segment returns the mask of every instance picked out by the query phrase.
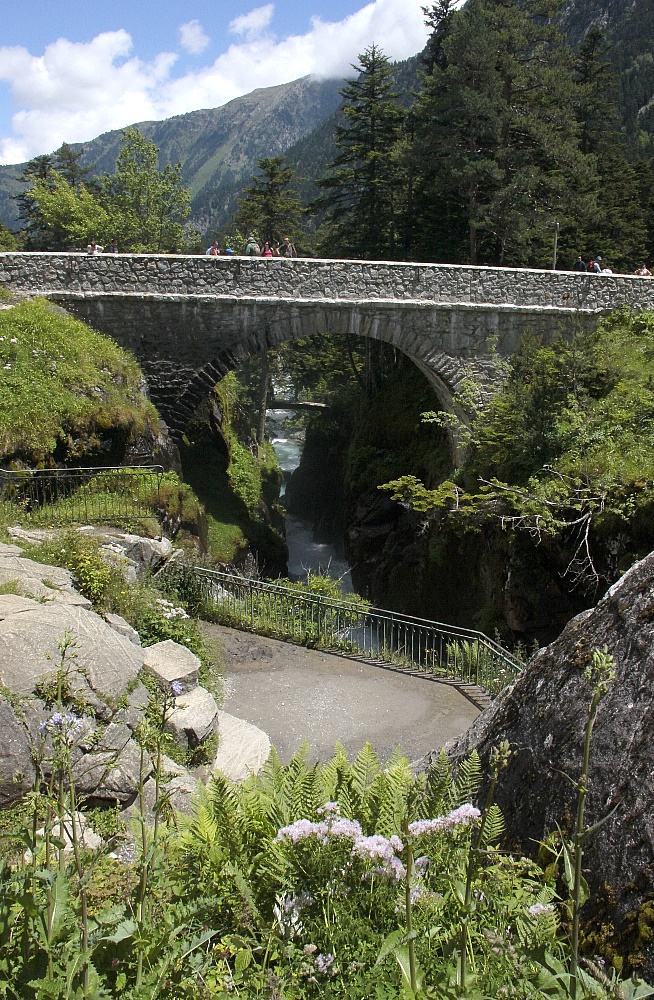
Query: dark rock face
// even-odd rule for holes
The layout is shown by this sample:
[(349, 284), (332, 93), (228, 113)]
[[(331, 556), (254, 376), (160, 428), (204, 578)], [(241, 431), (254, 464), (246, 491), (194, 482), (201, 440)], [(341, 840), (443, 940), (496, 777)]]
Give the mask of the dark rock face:
[[(617, 805), (615, 815), (587, 841), (585, 868), (590, 887), (596, 892), (608, 885), (616, 896), (612, 917), (617, 923), (654, 894), (654, 821), (651, 816), (654, 792), (654, 552), (632, 567), (608, 592), (595, 608), (574, 618), (555, 642), (538, 652), (512, 689), (507, 689), (462, 737), (446, 748), (454, 761), (477, 749), (485, 763), (492, 747), (507, 738), (515, 752), (500, 778), (497, 800), (505, 815), (509, 837), (528, 852), (557, 822), (567, 829), (575, 809), (575, 792), (564, 773), (577, 780), (580, 772), (584, 731), (592, 690), (583, 673), (595, 648), (606, 648), (616, 662), (616, 677), (599, 709), (592, 742), (587, 819), (590, 824), (599, 820)], [(654, 939), (644, 950), (646, 976), (654, 975)], [(592, 902), (584, 910), (585, 917), (592, 913)]]

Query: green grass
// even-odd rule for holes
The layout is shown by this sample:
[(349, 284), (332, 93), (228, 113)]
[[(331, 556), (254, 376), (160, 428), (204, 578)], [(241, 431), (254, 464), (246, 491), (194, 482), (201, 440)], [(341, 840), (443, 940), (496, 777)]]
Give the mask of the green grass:
[(101, 437), (108, 434), (128, 438), (142, 432), (148, 422), (156, 423), (156, 410), (140, 393), (141, 372), (135, 361), (111, 340), (93, 331), (79, 321), (56, 310), (44, 300), (36, 299), (0, 313), (0, 411), (3, 415), (0, 431), (0, 459), (20, 458), (30, 463), (46, 462), (58, 449), (70, 461), (96, 449)]

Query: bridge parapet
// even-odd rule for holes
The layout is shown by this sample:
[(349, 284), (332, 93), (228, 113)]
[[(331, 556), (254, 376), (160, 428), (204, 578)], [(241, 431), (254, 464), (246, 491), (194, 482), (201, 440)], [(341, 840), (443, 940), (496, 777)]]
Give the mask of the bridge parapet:
[(44, 295), (136, 354), (148, 381), (152, 398), (173, 431), (182, 434), (198, 404), (216, 382), (248, 356), (292, 340), (333, 332), (389, 342), (410, 357), (433, 385), (442, 407), (466, 419), (460, 402), (462, 385), (478, 386), (480, 403), (495, 388), (503, 370), (497, 359), (510, 357), (527, 333), (544, 343), (595, 324), (602, 314), (621, 306), (654, 310), (654, 280), (631, 276), (392, 262), (157, 255), (102, 255), (0, 252), (0, 283), (15, 292)]
[(606, 275), (455, 265), (335, 260), (154, 255), (88, 255), (76, 253), (5, 253), (0, 253), (0, 283), (18, 291), (80, 295), (143, 294), (165, 296), (292, 299), (300, 302), (317, 300), (442, 303), (473, 306), (495, 306), (514, 309), (550, 308), (591, 312), (611, 310), (620, 305), (654, 309), (654, 281), (627, 275)]

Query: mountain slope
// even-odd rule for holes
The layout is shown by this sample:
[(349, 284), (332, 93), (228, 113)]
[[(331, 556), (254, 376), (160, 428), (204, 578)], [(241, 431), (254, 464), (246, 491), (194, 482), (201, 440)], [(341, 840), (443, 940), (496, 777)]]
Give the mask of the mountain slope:
[(563, 25), (572, 44), (576, 46), (581, 42), (591, 27), (598, 27), (605, 35), (609, 45), (608, 58), (612, 64), (616, 77), (618, 102), (625, 130), (634, 155), (645, 156), (654, 154), (654, 3), (650, 0), (569, 0), (563, 16)]
[[(236, 195), (255, 169), (259, 158), (283, 154), (298, 140), (309, 133), (338, 107), (341, 81), (304, 78), (284, 85), (256, 90), (217, 108), (192, 112), (159, 122), (143, 122), (135, 126), (160, 148), (160, 165), (182, 161), (184, 182), (191, 188), (193, 220), (203, 229), (218, 229), (232, 213)], [(83, 163), (97, 173), (113, 172), (120, 141), (120, 131), (113, 131), (73, 148), (84, 148)], [(11, 196), (19, 193), (23, 188), (18, 179), (25, 164), (0, 167), (0, 220), (11, 227), (17, 226), (17, 207)]]

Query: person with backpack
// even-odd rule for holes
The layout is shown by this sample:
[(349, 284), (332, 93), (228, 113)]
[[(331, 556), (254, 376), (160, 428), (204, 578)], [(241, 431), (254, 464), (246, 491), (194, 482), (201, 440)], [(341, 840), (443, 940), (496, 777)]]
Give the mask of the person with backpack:
[(593, 273), (601, 273), (602, 268), (601, 267), (601, 257), (598, 257), (594, 260), (590, 260), (587, 269), (588, 272)]
[(248, 238), (246, 245), (245, 250), (245, 256), (260, 256), (261, 250), (257, 240), (253, 233)]

